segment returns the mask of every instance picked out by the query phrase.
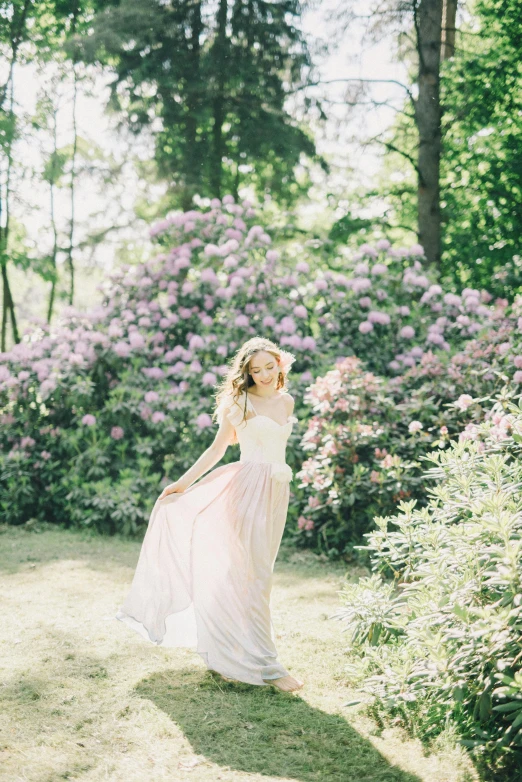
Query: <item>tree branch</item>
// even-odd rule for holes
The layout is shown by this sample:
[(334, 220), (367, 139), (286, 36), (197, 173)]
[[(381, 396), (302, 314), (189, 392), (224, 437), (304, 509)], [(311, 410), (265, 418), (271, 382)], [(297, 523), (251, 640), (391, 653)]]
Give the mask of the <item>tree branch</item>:
[(325, 84), (354, 82), (363, 83), (375, 83), (394, 84), (402, 88), (406, 92), (413, 104), (415, 104), (415, 99), (411, 91), (408, 86), (397, 80), (393, 79), (376, 79), (354, 78), (339, 78), (337, 79), (313, 81), (295, 89), (296, 92), (311, 86), (319, 86)]

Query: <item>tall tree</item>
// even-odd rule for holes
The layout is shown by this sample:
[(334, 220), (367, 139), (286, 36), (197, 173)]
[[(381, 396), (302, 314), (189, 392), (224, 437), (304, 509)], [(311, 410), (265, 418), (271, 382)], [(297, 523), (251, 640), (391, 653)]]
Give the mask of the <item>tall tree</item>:
[(510, 296), (522, 287), (522, 264), (520, 246), (522, 231), (522, 70), (520, 64), (520, 52), (522, 48), (522, 4), (517, 0), (477, 0), (471, 16), (458, 34), (455, 56), (444, 70), (443, 89), (444, 116), (443, 121), (444, 145), (441, 182), (441, 194), (444, 205), (443, 275), (469, 285), (486, 288), (501, 296)]
[(156, 159), (161, 176), (172, 183), (172, 192), (182, 206), (187, 206), (196, 191), (203, 196), (219, 196), (225, 192), (236, 192), (242, 181), (253, 182), (261, 191), (270, 190), (276, 197), (289, 198), (297, 189), (293, 171), (304, 155), (316, 159), (314, 143), (309, 133), (291, 117), (286, 101), (310, 74), (311, 63), (299, 24), (301, 10), (299, 0), (217, 0), (184, 0), (178, 2), (122, 0), (118, 5), (109, 4), (94, 20), (94, 35), (77, 40), (79, 54), (87, 61), (97, 61), (114, 68), (111, 104), (130, 128), (137, 132), (148, 130), (154, 134)]
[[(398, 55), (409, 68), (409, 78), (404, 84), (389, 78), (383, 73), (382, 78), (368, 79), (345, 79), (350, 83), (355, 82), (364, 87), (355, 94), (349, 89), (349, 106), (358, 101), (368, 106), (370, 85), (387, 83), (401, 86), (407, 95), (401, 118), (397, 120), (392, 133), (384, 132), (374, 141), (384, 145), (391, 153), (399, 154), (412, 167), (416, 177), (416, 228), (419, 241), (424, 248), (428, 264), (440, 270), (441, 244), (440, 168), (442, 107), (441, 102), (441, 62), (454, 52), (457, 0), (379, 0), (372, 4), (365, 15), (370, 36), (375, 40), (389, 39), (390, 35), (395, 35)], [(357, 16), (351, 7), (343, 7), (340, 18), (350, 22)], [(374, 101), (378, 105), (383, 105), (383, 101)], [(352, 0), (351, 6), (357, 6), (356, 1)]]

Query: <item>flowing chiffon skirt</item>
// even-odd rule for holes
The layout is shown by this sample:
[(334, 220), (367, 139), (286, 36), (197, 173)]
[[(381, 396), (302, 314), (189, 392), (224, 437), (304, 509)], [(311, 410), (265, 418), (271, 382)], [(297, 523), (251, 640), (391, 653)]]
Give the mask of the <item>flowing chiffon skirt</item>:
[(184, 492), (156, 502), (149, 521), (130, 591), (117, 617), (156, 645), (193, 648), (200, 654), (208, 668), (233, 679), (257, 685), (287, 675), (288, 671), (278, 662), (270, 611), (270, 597), (274, 564), (282, 537), (289, 501), (289, 482), (275, 479), (272, 464), (241, 460), (215, 469)]

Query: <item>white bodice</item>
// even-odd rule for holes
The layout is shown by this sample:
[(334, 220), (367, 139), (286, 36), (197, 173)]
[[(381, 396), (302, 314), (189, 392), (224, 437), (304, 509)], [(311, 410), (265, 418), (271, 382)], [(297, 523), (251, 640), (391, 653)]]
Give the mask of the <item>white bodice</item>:
[(227, 402), (220, 404), (222, 412), (234, 426), (240, 448), (240, 462), (249, 462), (268, 463), (273, 465), (272, 474), (280, 480), (290, 480), (292, 476), (292, 471), (286, 463), (286, 444), (291, 432), (293, 424), (298, 421), (294, 416), (290, 416), (285, 424), (281, 425), (273, 419), (267, 416), (258, 414), (247, 395), (246, 404), (247, 416), (244, 420), (245, 395), (241, 394), (237, 401)]

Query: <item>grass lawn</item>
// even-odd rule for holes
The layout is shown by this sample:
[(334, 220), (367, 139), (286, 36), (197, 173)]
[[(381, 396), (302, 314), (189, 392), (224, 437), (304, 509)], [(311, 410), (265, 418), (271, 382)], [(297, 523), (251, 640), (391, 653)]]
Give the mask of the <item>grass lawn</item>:
[(293, 672), (307, 681), (305, 689), (296, 695), (275, 693), (271, 688), (227, 684), (207, 672), (199, 656), (192, 651), (156, 648), (113, 618), (127, 592), (139, 552), (139, 543), (91, 536), (79, 532), (47, 529), (40, 531), (0, 528), (0, 593), (2, 625), (0, 636), (0, 780), (54, 782), (61, 780), (169, 780), (242, 782), (246, 780), (317, 782), (468, 782), (478, 778), (461, 750), (442, 749), (427, 755), (418, 741), (408, 739), (399, 728), (380, 731), (360, 706), (342, 707), (358, 695), (344, 678), (341, 625), (329, 619), (339, 606), (336, 591), (345, 571), (306, 554), (283, 551), (277, 565), (272, 604), (280, 660)]

